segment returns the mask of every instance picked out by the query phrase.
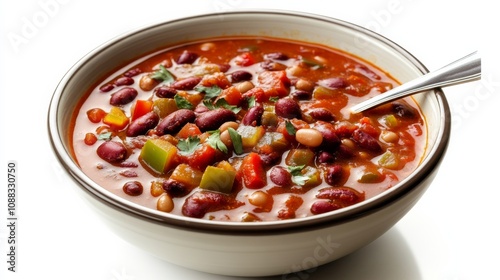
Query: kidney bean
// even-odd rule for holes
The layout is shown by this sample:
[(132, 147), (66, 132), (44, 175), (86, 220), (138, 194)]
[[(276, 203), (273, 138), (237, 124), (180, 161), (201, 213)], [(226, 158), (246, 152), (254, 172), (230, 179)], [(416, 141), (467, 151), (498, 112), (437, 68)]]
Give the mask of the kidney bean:
[(344, 207), (349, 206), (355, 204), (364, 200), (364, 194), (357, 191), (349, 187), (328, 187), (330, 188), (321, 189), (316, 196), (317, 198), (328, 199), (339, 203)]
[(323, 138), (322, 147), (325, 147), (326, 150), (331, 151), (335, 150), (339, 145), (340, 144), (340, 140), (336, 133), (334, 125), (330, 123), (322, 121), (317, 121), (314, 127), (314, 128), (322, 134)]
[(130, 70), (129, 70), (126, 72), (124, 74), (125, 77), (133, 77), (143, 72), (142, 71), (140, 68), (135, 68)]
[(358, 129), (354, 131), (352, 135), (352, 139), (361, 147), (377, 153), (382, 151), (382, 148), (379, 143), (374, 137), (360, 129)]
[(220, 72), (224, 73), (228, 71), (231, 67), (231, 65), (226, 63), (222, 64), (218, 64)]
[(403, 101), (395, 101), (393, 102), (392, 103), (392, 110), (399, 116), (403, 118), (410, 119), (412, 119), (418, 116), (418, 111), (407, 103)]
[(235, 83), (243, 81), (247, 81), (252, 79), (252, 74), (249, 72), (243, 70), (239, 70), (232, 73), (231, 74), (231, 80), (234, 84)]
[(287, 55), (280, 52), (276, 52), (274, 53), (269, 53), (264, 55), (264, 56), (266, 59), (281, 60), (281, 61), (288, 60), (289, 58)]
[(326, 182), (330, 185), (334, 186), (343, 183), (342, 181), (344, 173), (344, 169), (341, 165), (337, 164), (333, 164), (335, 165), (328, 166), (325, 171), (324, 174), (324, 178)]
[(230, 121), (236, 121), (236, 114), (228, 109), (221, 108), (217, 108), (198, 115), (196, 118), (195, 123), (202, 132), (218, 129), (223, 123)]
[(207, 107), (202, 103), (200, 103), (195, 107), (194, 112), (197, 114), (201, 114), (206, 112), (209, 111), (208, 107)]
[(306, 91), (302, 90), (294, 90), (290, 95), (294, 98), (301, 100), (307, 100), (311, 98), (312, 96), (311, 92)]
[(332, 77), (334, 78), (329, 78), (318, 81), (318, 85), (331, 89), (335, 89), (344, 88), (348, 86), (348, 84), (346, 80), (344, 78), (340, 77)]
[(106, 141), (99, 146), (96, 151), (98, 156), (104, 160), (110, 163), (117, 163), (122, 161), (126, 159), (127, 157), (127, 153), (128, 153), (126, 148), (121, 142), (111, 141)]
[(266, 60), (260, 63), (261, 68), (262, 68), (269, 71), (275, 71), (284, 70), (288, 67), (286, 65), (270, 60)]
[(279, 166), (276, 166), (271, 169), (270, 176), (271, 181), (275, 184), (284, 187), (293, 185), (292, 184), (292, 178), (290, 173), (283, 167)]
[(163, 180), (162, 187), (166, 193), (167, 192), (171, 197), (182, 197), (188, 194), (192, 191), (191, 190), (187, 185), (183, 183), (173, 179), (169, 179), (164, 181)]
[(99, 88), (102, 93), (103, 91), (103, 93), (111, 91), (113, 89), (114, 89), (115, 86), (112, 84), (107, 84), (105, 85), (104, 85)]
[(172, 134), (176, 133), (186, 124), (194, 121), (196, 117), (194, 112), (192, 110), (184, 109), (180, 109), (175, 111), (167, 116), (161, 120), (156, 128), (156, 130), (159, 135), (168, 134)]
[(341, 205), (338, 204), (331, 201), (321, 200), (317, 201), (316, 201), (312, 204), (310, 209), (311, 213), (315, 214), (315, 215), (329, 212), (342, 208)]
[(122, 189), (128, 195), (133, 196), (137, 196), (141, 195), (143, 191), (143, 187), (141, 183), (137, 181), (130, 181), (125, 183)]
[(335, 160), (335, 158), (333, 154), (329, 152), (325, 151), (323, 151), (318, 154), (317, 159), (318, 163), (322, 164), (325, 163), (333, 163)]
[(291, 119), (295, 118), (300, 119), (301, 117), (301, 110), (300, 106), (297, 102), (290, 98), (280, 98), (275, 104), (275, 113), (279, 116), (284, 118)]
[(150, 111), (152, 112), (147, 113), (131, 122), (126, 131), (126, 135), (130, 137), (134, 137), (140, 135), (145, 135), (149, 130), (154, 128), (158, 123), (160, 118), (159, 117), (154, 111)]
[(137, 90), (133, 88), (129, 87), (125, 87), (127, 88), (123, 88), (112, 94), (111, 93), (110, 104), (114, 106), (124, 105), (134, 100), (138, 94)]
[(315, 119), (315, 120), (319, 120), (328, 122), (336, 120), (332, 113), (328, 110), (324, 108), (316, 108), (309, 111), (309, 115)]
[(261, 122), (261, 118), (264, 112), (264, 108), (260, 105), (256, 105), (256, 106), (250, 108), (245, 115), (242, 120), (242, 124), (244, 125), (259, 126)]
[(193, 194), (186, 199), (182, 207), (182, 214), (189, 217), (202, 218), (206, 213), (224, 209), (232, 209), (241, 206), (243, 203), (235, 200), (224, 194), (216, 192), (206, 191), (200, 191)]
[(265, 154), (259, 154), (264, 165), (270, 167), (268, 166), (272, 166), (278, 164), (281, 159), (281, 154), (275, 151)]
[(202, 79), (201, 77), (193, 76), (195, 77), (190, 77), (180, 80), (178, 80), (171, 84), (171, 88), (172, 87), (177, 90), (190, 90), (194, 89)]
[(154, 89), (154, 92), (157, 97), (164, 98), (172, 98), (177, 94), (177, 90), (175, 88), (168, 86), (161, 86)]
[(177, 64), (191, 64), (196, 61), (196, 60), (199, 56), (199, 55), (193, 52), (185, 51), (176, 59)]
[(115, 83), (116, 86), (131, 85), (134, 83), (134, 79), (133, 79), (130, 77), (123, 76), (125, 77), (121, 77), (116, 80)]

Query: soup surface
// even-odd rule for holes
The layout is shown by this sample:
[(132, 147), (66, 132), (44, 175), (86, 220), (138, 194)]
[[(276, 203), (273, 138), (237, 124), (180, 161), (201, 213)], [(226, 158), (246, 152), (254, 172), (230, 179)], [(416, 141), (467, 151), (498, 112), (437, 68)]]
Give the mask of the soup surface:
[(239, 37), (197, 42), (166, 49), (138, 59), (106, 77), (94, 88), (90, 88), (74, 115), (72, 140), (75, 157), (83, 171), (97, 183), (110, 192), (138, 204), (165, 212), (196, 218), (247, 222), (290, 219), (320, 214), (352, 205), (377, 195), (392, 187), (419, 165), (426, 143), (426, 127), (420, 111), (411, 98), (397, 101), (363, 113), (351, 114), (348, 108), (354, 104), (392, 88), (398, 84), (390, 75), (370, 64), (346, 53), (322, 46), (267, 38), (251, 38)]

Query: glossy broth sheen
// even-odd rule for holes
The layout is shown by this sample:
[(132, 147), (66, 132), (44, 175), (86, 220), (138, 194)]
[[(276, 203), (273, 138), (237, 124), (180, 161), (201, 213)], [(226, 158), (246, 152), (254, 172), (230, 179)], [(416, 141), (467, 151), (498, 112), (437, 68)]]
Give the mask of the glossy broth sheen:
[[(426, 142), (426, 127), (421, 112), (410, 97), (361, 114), (351, 115), (348, 110), (350, 106), (396, 86), (397, 82), (380, 69), (346, 53), (317, 45), (266, 38), (217, 38), (210, 41), (197, 42), (172, 48), (141, 58), (106, 77), (95, 88), (91, 88), (75, 114), (72, 138), (75, 157), (83, 171), (98, 184), (114, 194), (150, 208), (196, 218), (238, 221), (257, 221), (299, 218), (336, 210), (370, 198), (392, 187), (416, 168), (421, 159)], [(165, 147), (167, 156), (162, 157), (158, 149)], [(230, 136), (228, 126), (235, 128)]]

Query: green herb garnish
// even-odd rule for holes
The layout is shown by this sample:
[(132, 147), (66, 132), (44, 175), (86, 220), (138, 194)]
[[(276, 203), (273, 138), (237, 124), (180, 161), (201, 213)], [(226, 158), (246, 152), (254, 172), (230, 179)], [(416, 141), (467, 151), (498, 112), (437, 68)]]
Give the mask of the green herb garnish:
[(291, 134), (292, 136), (296, 134), (296, 129), (291, 122), (287, 121), (285, 121), (285, 126), (286, 130), (290, 136)]
[(203, 103), (208, 109), (213, 110), (219, 108), (223, 108), (228, 109), (237, 114), (240, 112), (241, 108), (233, 105), (229, 105), (225, 99), (224, 98), (220, 98), (222, 99), (218, 99), (215, 103), (213, 103), (209, 100), (204, 100)]
[(203, 86), (199, 85), (201, 86), (197, 86), (193, 89), (201, 93), (205, 93), (204, 99), (211, 99), (219, 96), (222, 91), (223, 90), (219, 87), (215, 85), (211, 87), (207, 87)]
[(247, 99), (248, 104), (248, 108), (254, 107), (256, 104), (256, 100), (255, 96), (252, 96)]
[(270, 96), (269, 101), (270, 101), (275, 103), (276, 102), (279, 100), (279, 97), (275, 96), (271, 97)]
[(159, 67), (160, 69), (154, 72), (151, 76), (151, 78), (157, 80), (162, 81), (167, 83), (171, 83), (175, 81), (174, 77), (172, 75), (164, 66), (160, 64)]
[(311, 178), (308, 176), (304, 176), (302, 173), (303, 168), (304, 170), (305, 165), (301, 165), (297, 166), (288, 166), (288, 170), (292, 176), (292, 182), (300, 186), (302, 186)]
[(174, 97), (175, 102), (179, 110), (180, 109), (193, 109), (193, 106), (188, 100), (181, 96), (177, 94)]
[(179, 149), (179, 153), (183, 155), (189, 155), (193, 153), (200, 145), (201, 147), (200, 140), (197, 136), (189, 136), (187, 139), (183, 140), (182, 139), (178, 141), (177, 148)]
[(233, 146), (235, 153), (239, 155), (243, 153), (243, 148), (241, 135), (234, 129), (230, 127), (229, 126), (228, 130)]
[(98, 135), (97, 139), (99, 140), (103, 140), (107, 141), (111, 139), (112, 135), (112, 132), (104, 132), (106, 133), (102, 133)]
[(228, 153), (228, 149), (226, 145), (224, 144), (220, 138), (220, 130), (213, 130), (215, 131), (211, 131), (207, 132), (211, 135), (206, 140), (207, 142), (212, 148), (217, 149), (225, 153)]

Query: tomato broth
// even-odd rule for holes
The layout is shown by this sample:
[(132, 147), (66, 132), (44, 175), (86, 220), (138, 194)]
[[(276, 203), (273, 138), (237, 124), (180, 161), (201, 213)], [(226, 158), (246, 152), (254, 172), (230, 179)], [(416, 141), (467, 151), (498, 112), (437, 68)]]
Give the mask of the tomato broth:
[(235, 37), (200, 41), (169, 48), (140, 58), (106, 77), (94, 88), (90, 88), (73, 116), (74, 126), (71, 137), (75, 156), (82, 170), (99, 185), (116, 195), (150, 208), (183, 216), (206, 219), (251, 222), (300, 218), (332, 211), (355, 204), (375, 196), (392, 187), (414, 170), (420, 162), (426, 145), (426, 126), (419, 108), (411, 98), (402, 99), (359, 114), (350, 114), (348, 107), (397, 86), (398, 82), (387, 73), (373, 65), (345, 52), (314, 44), (270, 38)]

